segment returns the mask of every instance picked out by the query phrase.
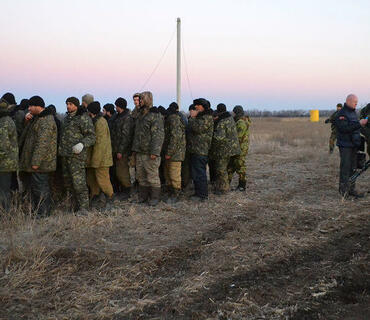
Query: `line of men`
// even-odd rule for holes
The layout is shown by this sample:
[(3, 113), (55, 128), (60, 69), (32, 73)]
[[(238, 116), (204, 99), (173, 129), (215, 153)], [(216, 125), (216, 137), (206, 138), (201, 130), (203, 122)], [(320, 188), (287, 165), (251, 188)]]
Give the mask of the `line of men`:
[(234, 117), (228, 112), (224, 104), (218, 104), (217, 110), (213, 112), (209, 101), (203, 98), (195, 99), (189, 109), (190, 117), (180, 112), (177, 103), (171, 103), (167, 110), (162, 107), (153, 107), (153, 95), (148, 91), (133, 95), (134, 108), (132, 112), (127, 108), (127, 101), (120, 97), (115, 101), (115, 105), (106, 104), (101, 111), (100, 103), (90, 94), (83, 95), (81, 106), (78, 98), (70, 97), (66, 99), (67, 114), (60, 120), (53, 105), (46, 107), (43, 99), (39, 96), (33, 96), (17, 105), (13, 94), (7, 93), (0, 99), (0, 138), (2, 142), (0, 149), (0, 206), (6, 210), (10, 208), (11, 191), (16, 189), (17, 180), (21, 182), (22, 189), (29, 193), (33, 210), (41, 215), (49, 215), (52, 208), (52, 190), (60, 188), (61, 180), (64, 187), (60, 193), (65, 194), (73, 200), (71, 209), (85, 215), (90, 206), (111, 209), (113, 199), (126, 200), (130, 197), (131, 187), (130, 166), (135, 168), (135, 177), (138, 184), (138, 203), (147, 203), (154, 207), (160, 200), (162, 191), (166, 191), (168, 196), (166, 201), (171, 204), (177, 202), (181, 189), (187, 186), (191, 176), (195, 192), (191, 199), (195, 201), (205, 201), (208, 197), (207, 166), (209, 162), (211, 180), (215, 186), (215, 193), (223, 194), (229, 191), (231, 180), (235, 171), (239, 176), (239, 184), (237, 189), (243, 191), (246, 187), (246, 156), (248, 152), (250, 120), (240, 105), (233, 109)]

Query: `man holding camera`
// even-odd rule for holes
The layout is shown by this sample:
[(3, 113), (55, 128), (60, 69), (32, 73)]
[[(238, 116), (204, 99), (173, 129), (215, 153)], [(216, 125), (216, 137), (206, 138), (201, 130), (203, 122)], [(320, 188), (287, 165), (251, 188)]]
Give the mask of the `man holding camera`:
[(335, 125), (337, 129), (337, 146), (339, 147), (340, 155), (340, 172), (339, 191), (342, 196), (346, 198), (350, 196), (357, 198), (361, 198), (365, 195), (358, 193), (355, 189), (355, 184), (349, 182), (349, 178), (352, 176), (357, 166), (357, 151), (361, 144), (360, 129), (366, 125), (368, 121), (367, 119), (358, 120), (356, 112), (356, 108), (358, 101), (357, 95), (349, 94), (343, 107), (340, 111), (339, 111), (335, 120)]

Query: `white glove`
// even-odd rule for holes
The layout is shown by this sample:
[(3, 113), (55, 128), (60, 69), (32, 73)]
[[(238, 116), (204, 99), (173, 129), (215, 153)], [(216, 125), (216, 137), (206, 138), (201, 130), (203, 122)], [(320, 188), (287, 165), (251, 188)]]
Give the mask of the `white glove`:
[(85, 146), (81, 143), (80, 143), (76, 144), (76, 145), (72, 147), (72, 150), (74, 154), (80, 154), (84, 147)]

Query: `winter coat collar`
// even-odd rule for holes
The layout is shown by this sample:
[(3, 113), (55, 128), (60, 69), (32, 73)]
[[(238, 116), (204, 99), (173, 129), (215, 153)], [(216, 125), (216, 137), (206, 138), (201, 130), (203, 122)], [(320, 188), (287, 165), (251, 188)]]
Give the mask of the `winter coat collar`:
[(115, 118), (115, 119), (122, 118), (128, 115), (129, 114), (129, 110), (128, 109), (124, 109), (123, 112), (119, 113), (117, 113), (117, 114)]
[(49, 115), (53, 115), (54, 117), (53, 111), (51, 109), (47, 108), (46, 108), (37, 116), (40, 118), (45, 117)]
[(3, 111), (0, 111), (0, 118), (8, 116), (10, 116), (10, 112), (7, 110)]
[(103, 117), (102, 113), (97, 114), (94, 118), (92, 118), (93, 125), (94, 124), (99, 120), (99, 119)]
[(356, 112), (356, 110), (351, 108), (345, 103), (344, 104), (343, 109), (345, 109), (345, 111), (350, 112)]
[(226, 119), (231, 117), (231, 114), (228, 112), (224, 112), (220, 114), (219, 113), (217, 120), (216, 118), (214, 125), (215, 123), (215, 128), (221, 120)]
[(197, 117), (201, 117), (205, 115), (212, 115), (213, 111), (210, 109), (206, 109), (202, 112), (199, 112), (197, 115)]

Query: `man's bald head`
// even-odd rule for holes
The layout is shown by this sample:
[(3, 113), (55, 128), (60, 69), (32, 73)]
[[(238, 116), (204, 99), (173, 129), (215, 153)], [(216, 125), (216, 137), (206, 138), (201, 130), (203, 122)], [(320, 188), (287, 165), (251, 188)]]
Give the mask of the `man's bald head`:
[(358, 97), (355, 95), (353, 94), (351, 94), (347, 96), (346, 101), (346, 105), (353, 109), (356, 109), (356, 107), (358, 103)]

